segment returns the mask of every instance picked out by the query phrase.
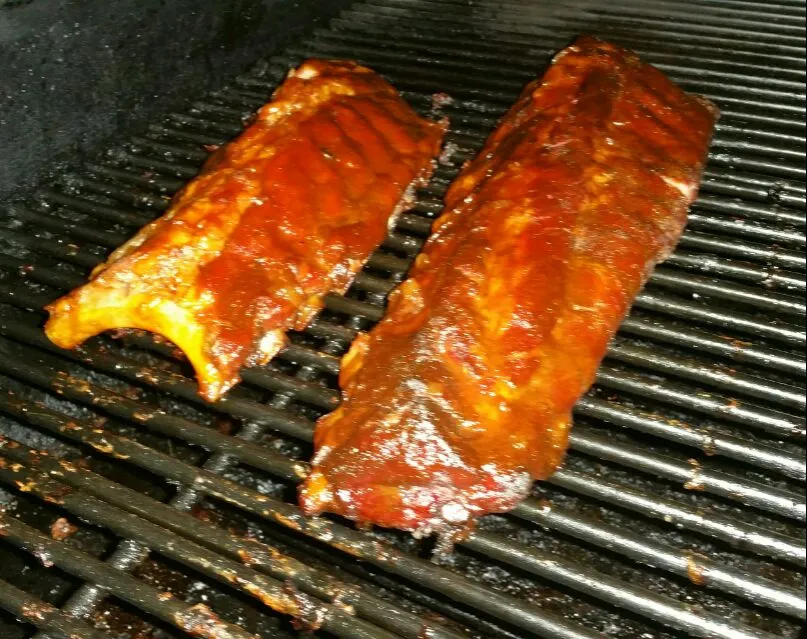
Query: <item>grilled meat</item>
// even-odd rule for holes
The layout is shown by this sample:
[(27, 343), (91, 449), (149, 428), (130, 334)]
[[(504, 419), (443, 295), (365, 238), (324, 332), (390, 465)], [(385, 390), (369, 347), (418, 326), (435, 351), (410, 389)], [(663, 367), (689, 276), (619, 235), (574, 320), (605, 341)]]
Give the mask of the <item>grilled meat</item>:
[(631, 53), (591, 37), (583, 37), (557, 56), (543, 79), (531, 83), (488, 140), (484, 149), (453, 183), (446, 196), (444, 212), (406, 281), (392, 293), (386, 317), (368, 334), (360, 336), (344, 359), (340, 381), (344, 391), (343, 405), (317, 423), (314, 469), (301, 490), (301, 502), (308, 514), (330, 511), (364, 522), (424, 533), (466, 528), (476, 515), (512, 509), (527, 493), (532, 480), (549, 477), (565, 456), (573, 405), (592, 383), (609, 342), (655, 264), (671, 253), (685, 225), (687, 207), (695, 197), (717, 113), (709, 101), (683, 92), (658, 71)]
[(102, 331), (117, 328), (147, 329), (166, 337), (182, 349), (196, 370), (202, 396), (213, 401), (238, 381), (239, 368), (267, 361), (283, 347), (285, 329), (302, 329), (321, 306), (326, 292), (344, 292), (373, 249), (382, 241), (394, 215), (411, 200), (411, 187), (429, 179), (445, 127), (418, 117), (387, 82), (368, 69), (348, 61), (309, 60), (292, 72), (242, 135), (212, 156), (200, 174), (179, 193), (167, 213), (141, 230), (92, 273), (91, 281), (46, 307), (51, 315), (45, 329), (51, 341), (67, 349)]

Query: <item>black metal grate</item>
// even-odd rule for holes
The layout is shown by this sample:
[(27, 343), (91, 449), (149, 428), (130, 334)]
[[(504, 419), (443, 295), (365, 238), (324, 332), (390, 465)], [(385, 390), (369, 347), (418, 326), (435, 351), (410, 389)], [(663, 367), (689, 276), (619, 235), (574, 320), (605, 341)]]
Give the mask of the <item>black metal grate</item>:
[[(26, 636), (281, 637), (295, 634), (288, 612), (325, 635), (372, 637), (542, 636), (552, 638), (797, 637), (804, 618), (805, 336), (804, 2), (628, 0), (616, 6), (580, 0), (549, 5), (511, 0), (370, 0), (356, 4), (325, 28), (180, 114), (171, 114), (139, 137), (46, 187), (27, 204), (11, 206), (0, 230), (0, 451), (0, 484), (12, 501), (0, 518), (0, 606), (12, 614), (0, 620), (0, 636)], [(586, 31), (635, 49), (690, 90), (711, 96), (723, 112), (704, 183), (679, 251), (655, 274), (609, 352), (596, 386), (579, 404), (568, 463), (510, 515), (485, 517), (477, 532), (451, 554), (429, 560), (430, 544), (393, 531), (359, 532), (341, 521), (303, 519), (294, 503), (294, 487), (309, 453), (313, 419), (335, 406), (338, 359), (356, 333), (380, 318), (386, 293), (400, 281), (439, 211), (442, 193), (464, 160), (472, 156), (521, 87), (544, 67), (552, 53)], [(114, 341), (102, 336), (70, 354), (56, 349), (41, 334), (41, 305), (83, 281), (87, 270), (167, 205), (169, 196), (196, 172), (210, 145), (219, 145), (241, 130), (241, 120), (263, 103), (289, 67), (310, 56), (355, 57), (387, 76), (415, 107), (428, 111), (432, 92), (448, 92), (452, 155), (372, 259), (346, 297), (332, 297), (312, 326), (268, 366), (244, 372), (244, 383), (215, 406), (201, 404), (187, 366), (177, 361), (171, 347), (143, 337)]]

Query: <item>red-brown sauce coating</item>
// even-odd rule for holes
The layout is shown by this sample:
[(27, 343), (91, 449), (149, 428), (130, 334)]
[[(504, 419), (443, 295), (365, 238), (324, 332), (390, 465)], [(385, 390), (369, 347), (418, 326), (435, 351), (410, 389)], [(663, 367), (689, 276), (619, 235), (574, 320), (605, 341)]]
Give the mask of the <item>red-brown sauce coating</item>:
[(350, 61), (309, 60), (290, 74), (240, 137), (213, 154), (200, 175), (176, 197), (169, 211), (121, 247), (93, 275), (91, 282), (50, 305), (46, 333), (57, 345), (68, 348), (101, 331), (113, 328), (138, 328), (160, 333), (180, 346), (196, 368), (202, 396), (213, 401), (237, 381), (240, 367), (268, 360), (284, 345), (284, 329), (302, 329), (320, 307), (323, 294), (344, 291), (374, 248), (383, 240), (392, 216), (407, 202), (410, 187), (429, 179), (445, 127), (419, 117), (380, 76)]
[(465, 527), (480, 513), (508, 511), (526, 495), (532, 480), (548, 477), (561, 462), (566, 449), (573, 405), (592, 382), (607, 345), (654, 265), (670, 253), (685, 226), (687, 206), (694, 200), (717, 113), (709, 101), (685, 93), (634, 54), (586, 36), (558, 55), (543, 79), (530, 83), (478, 155), (447, 191), (445, 211), (405, 283), (393, 292), (385, 318), (368, 334), (360, 336), (344, 359), (340, 382), (344, 390), (344, 403), (317, 424), (314, 469), (301, 490), (301, 502), (308, 513), (331, 511), (362, 521), (424, 533)]

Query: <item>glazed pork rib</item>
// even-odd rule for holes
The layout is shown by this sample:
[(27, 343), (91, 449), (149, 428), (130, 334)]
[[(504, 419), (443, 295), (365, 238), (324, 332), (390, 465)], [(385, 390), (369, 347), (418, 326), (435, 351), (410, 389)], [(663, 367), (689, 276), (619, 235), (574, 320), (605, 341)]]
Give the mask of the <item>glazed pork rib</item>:
[(394, 215), (410, 201), (412, 188), (428, 180), (446, 127), (419, 117), (379, 75), (350, 61), (309, 60), (292, 72), (239, 138), (215, 152), (199, 175), (178, 194), (167, 213), (145, 227), (93, 272), (90, 282), (49, 305), (50, 318), (45, 329), (50, 340), (67, 349), (104, 330), (119, 328), (143, 329), (160, 334), (181, 348), (196, 370), (202, 397), (214, 401), (237, 381), (240, 367), (265, 362), (283, 348), (286, 329), (304, 329), (328, 292), (343, 292), (384, 236)]
[(684, 93), (658, 71), (631, 53), (591, 37), (583, 37), (558, 55), (542, 80), (530, 83), (476, 158), (453, 183), (446, 196), (445, 210), (406, 281), (392, 293), (386, 317), (369, 333), (359, 337), (343, 360), (340, 383), (345, 392), (343, 404), (317, 424), (313, 470), (301, 490), (301, 503), (309, 515), (327, 510), (361, 521), (423, 533), (456, 531), (467, 527), (477, 515), (511, 509), (526, 495), (533, 479), (547, 478), (562, 461), (567, 445), (572, 407), (591, 383), (609, 342), (655, 264), (671, 253), (685, 225), (688, 205), (694, 200), (718, 110), (705, 99)]

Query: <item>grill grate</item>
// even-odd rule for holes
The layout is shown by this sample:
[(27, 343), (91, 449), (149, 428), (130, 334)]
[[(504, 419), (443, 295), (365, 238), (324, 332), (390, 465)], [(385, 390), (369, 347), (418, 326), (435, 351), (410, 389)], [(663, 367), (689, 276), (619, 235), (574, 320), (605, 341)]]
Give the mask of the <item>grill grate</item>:
[[(0, 578), (0, 606), (22, 621), (0, 618), (2, 636), (151, 636), (282, 637), (296, 634), (285, 612), (327, 635), (358, 637), (542, 636), (555, 638), (796, 637), (804, 620), (805, 342), (804, 2), (628, 0), (615, 9), (585, 0), (572, 0), (549, 7), (515, 0), (369, 0), (354, 4), (330, 25), (217, 92), (42, 190), (29, 203), (12, 205), (0, 230), (0, 424), (0, 484), (15, 501), (0, 518), (0, 559), (37, 558)], [(335, 406), (338, 360), (355, 334), (381, 318), (385, 294), (402, 278), (439, 212), (442, 193), (464, 160), (472, 156), (505, 108), (557, 50), (581, 32), (591, 32), (636, 49), (686, 88), (713, 97), (723, 112), (699, 200), (678, 251), (653, 277), (611, 348), (594, 389), (579, 403), (568, 462), (508, 516), (489, 516), (452, 554), (428, 559), (430, 544), (393, 531), (360, 532), (340, 521), (304, 519), (294, 504), (294, 489), (309, 453), (314, 418)], [(171, 194), (196, 173), (210, 146), (230, 139), (292, 66), (311, 56), (354, 57), (386, 75), (417, 109), (429, 111), (432, 91), (450, 94), (451, 154), (344, 297), (332, 296), (314, 323), (268, 366), (244, 371), (244, 383), (213, 407), (201, 403), (188, 367), (176, 360), (172, 347), (147, 337), (97, 338), (72, 353), (57, 350), (41, 333), (42, 305), (82, 281), (89, 269), (167, 205)], [(64, 542), (47, 529), (61, 516), (79, 528)]]

